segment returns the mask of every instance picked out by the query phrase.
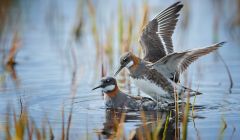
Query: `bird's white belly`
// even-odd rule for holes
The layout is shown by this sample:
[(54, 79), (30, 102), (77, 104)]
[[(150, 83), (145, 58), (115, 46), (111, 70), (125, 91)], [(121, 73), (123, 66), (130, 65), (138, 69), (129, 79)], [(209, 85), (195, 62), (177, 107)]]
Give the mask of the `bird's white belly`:
[(133, 79), (134, 82), (137, 87), (142, 91), (150, 96), (156, 100), (158, 100), (158, 97), (169, 97), (169, 94), (166, 92), (159, 86), (152, 82), (147, 79)]

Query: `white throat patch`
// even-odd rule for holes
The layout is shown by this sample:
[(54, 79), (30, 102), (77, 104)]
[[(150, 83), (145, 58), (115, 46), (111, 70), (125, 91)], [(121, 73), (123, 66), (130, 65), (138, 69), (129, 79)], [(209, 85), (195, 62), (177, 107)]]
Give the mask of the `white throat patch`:
[(131, 60), (126, 66), (127, 68), (131, 68), (129, 67), (133, 66), (134, 62)]
[(110, 85), (103, 88), (104, 93), (105, 92), (113, 91), (115, 89), (115, 85)]

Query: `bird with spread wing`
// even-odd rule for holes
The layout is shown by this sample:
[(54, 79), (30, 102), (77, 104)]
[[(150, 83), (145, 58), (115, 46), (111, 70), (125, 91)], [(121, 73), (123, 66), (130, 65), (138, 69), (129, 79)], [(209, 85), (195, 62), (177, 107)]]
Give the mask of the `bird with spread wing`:
[(160, 12), (157, 16), (146, 25), (140, 37), (140, 42), (144, 54), (144, 58), (140, 58), (130, 52), (124, 53), (120, 59), (120, 66), (115, 75), (116, 75), (125, 67), (129, 70), (130, 76), (134, 82), (139, 88), (141, 90), (156, 100), (161, 101), (168, 103), (174, 101), (174, 93), (177, 89), (177, 93), (181, 94), (181, 93), (185, 94), (187, 92), (193, 95), (200, 94), (199, 92), (192, 90), (183, 86), (178, 83), (179, 75), (188, 68), (188, 66), (200, 57), (210, 53), (216, 50), (226, 42), (221, 42), (207, 47), (179, 52), (174, 52), (172, 41), (172, 36), (179, 16), (179, 12), (183, 6), (180, 2), (176, 2), (164, 10)]

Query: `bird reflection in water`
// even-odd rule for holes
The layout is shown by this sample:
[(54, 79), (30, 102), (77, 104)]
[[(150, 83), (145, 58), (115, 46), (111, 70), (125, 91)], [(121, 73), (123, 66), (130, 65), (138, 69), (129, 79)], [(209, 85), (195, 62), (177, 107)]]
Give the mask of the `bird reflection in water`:
[[(151, 139), (154, 137), (162, 139), (164, 135), (165, 139), (174, 139), (176, 130), (175, 127), (175, 119), (170, 116), (174, 116), (173, 112), (172, 111), (162, 112), (152, 111), (132, 112), (128, 112), (125, 110), (119, 110), (107, 109), (106, 112), (106, 118), (104, 123), (103, 124), (103, 129), (99, 132), (101, 132), (99, 139), (103, 138), (106, 139), (111, 139), (117, 137), (124, 137), (127, 139)], [(136, 129), (132, 130), (129, 134), (124, 133), (124, 128), (121, 127), (124, 122), (134, 121), (138, 120), (142, 122), (138, 125)], [(166, 122), (168, 124), (165, 126)]]
[[(178, 138), (180, 139), (180, 133), (179, 122), (180, 124), (183, 117), (183, 109), (185, 109), (184, 104), (183, 106), (178, 109), (180, 109), (177, 116), (174, 109), (166, 111), (132, 111), (116, 109), (106, 109), (105, 112), (106, 116), (105, 117), (105, 121), (103, 124), (103, 128), (99, 131), (98, 132), (99, 139), (112, 139), (116, 138), (133, 139), (135, 140), (140, 139), (159, 139), (172, 140)], [(137, 119), (139, 121), (139, 125), (136, 125), (136, 128), (128, 132), (124, 129), (123, 124), (126, 122), (132, 122), (130, 121), (136, 122)], [(197, 111), (205, 109), (205, 106), (201, 105), (194, 105), (194, 111)], [(203, 119), (205, 118), (194, 113), (194, 116), (190, 116), (188, 117), (192, 117), (193, 124), (194, 122), (195, 124), (194, 119)], [(189, 110), (191, 110), (193, 106), (191, 104)]]

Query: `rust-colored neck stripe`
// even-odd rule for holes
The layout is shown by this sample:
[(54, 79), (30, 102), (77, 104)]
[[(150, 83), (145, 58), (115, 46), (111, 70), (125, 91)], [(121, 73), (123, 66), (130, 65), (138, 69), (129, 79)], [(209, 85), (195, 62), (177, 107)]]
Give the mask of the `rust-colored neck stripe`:
[(140, 62), (140, 60), (137, 56), (133, 55), (132, 54), (132, 59), (134, 63), (132, 67), (130, 68), (132, 69), (136, 69), (138, 65)]
[(115, 86), (115, 89), (112, 91), (106, 93), (106, 95), (112, 98), (116, 96), (118, 94), (119, 90), (118, 86)]

